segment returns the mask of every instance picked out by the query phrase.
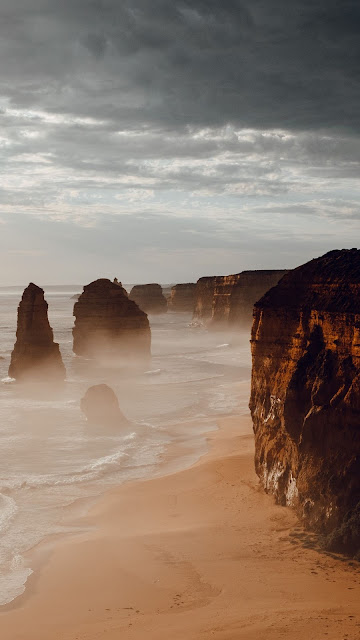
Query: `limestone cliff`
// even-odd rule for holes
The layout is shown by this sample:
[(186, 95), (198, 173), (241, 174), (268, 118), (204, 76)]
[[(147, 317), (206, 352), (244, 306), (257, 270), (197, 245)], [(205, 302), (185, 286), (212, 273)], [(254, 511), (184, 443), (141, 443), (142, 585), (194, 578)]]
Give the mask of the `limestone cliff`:
[(194, 312), (196, 285), (195, 283), (181, 283), (183, 284), (178, 284), (172, 287), (170, 297), (168, 301), (168, 306), (170, 310), (178, 312)]
[(198, 280), (196, 284), (195, 295), (195, 299), (193, 317), (194, 320), (201, 322), (205, 324), (212, 318), (212, 310), (214, 295), (216, 276), (211, 277), (203, 277)]
[(9, 370), (9, 376), (19, 380), (42, 380), (46, 382), (65, 379), (65, 368), (63, 364), (58, 344), (53, 341), (53, 332), (48, 320), (48, 305), (44, 298), (44, 291), (31, 282), (24, 292), (18, 310), (16, 340), (12, 354)]
[(334, 548), (355, 552), (360, 548), (360, 272), (360, 251), (354, 249), (331, 252), (290, 272), (255, 305), (252, 333), (252, 353), (253, 363), (250, 407), (254, 426), (256, 449), (256, 470), (266, 491), (274, 494), (279, 503), (293, 506), (308, 526), (329, 534)]
[(210, 329), (223, 328), (239, 329), (238, 328), (250, 328), (254, 303), (269, 289), (276, 284), (287, 271), (283, 270), (257, 270), (255, 271), (246, 271), (233, 275), (202, 278), (197, 282), (194, 319), (205, 323)]
[(167, 301), (163, 293), (162, 288), (159, 284), (153, 283), (154, 284), (136, 285), (131, 289), (129, 296), (130, 300), (133, 300), (138, 305), (140, 309), (146, 313), (154, 314), (165, 313), (167, 310)]
[(84, 291), (74, 306), (75, 325), (73, 329), (73, 349), (76, 354), (90, 358), (120, 361), (124, 359), (130, 364), (136, 360), (145, 361), (149, 359), (151, 338), (149, 323), (146, 313), (140, 310), (136, 303), (128, 298), (126, 291), (118, 284), (114, 283), (107, 279), (99, 279), (84, 287)]

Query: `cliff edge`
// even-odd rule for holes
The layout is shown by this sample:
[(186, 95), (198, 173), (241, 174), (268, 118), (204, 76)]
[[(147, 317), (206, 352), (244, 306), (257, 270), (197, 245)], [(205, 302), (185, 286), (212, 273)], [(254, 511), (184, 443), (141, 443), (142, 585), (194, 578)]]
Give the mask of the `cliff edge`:
[(279, 504), (294, 506), (305, 525), (327, 535), (328, 548), (355, 553), (360, 550), (360, 251), (353, 249), (330, 252), (286, 274), (277, 285), (265, 294), (255, 305), (251, 344), (253, 362), (250, 406), (254, 427), (256, 451), (255, 458), (256, 470), (266, 491), (274, 494)]

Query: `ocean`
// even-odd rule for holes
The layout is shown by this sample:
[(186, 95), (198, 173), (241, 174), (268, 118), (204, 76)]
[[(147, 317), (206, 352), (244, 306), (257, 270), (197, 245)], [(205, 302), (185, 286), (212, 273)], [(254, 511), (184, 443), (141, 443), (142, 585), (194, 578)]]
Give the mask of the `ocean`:
[[(22, 293), (22, 289), (0, 290), (0, 604), (9, 603), (24, 591), (27, 578), (33, 573), (24, 553), (49, 536), (79, 531), (79, 525), (74, 525), (74, 515), (107, 489), (131, 479), (153, 477), (163, 470), (167, 452), (172, 446), (171, 470), (184, 468), (195, 462), (206, 449), (205, 433), (216, 428), (216, 417), (247, 412), (247, 399), (241, 391), (241, 383), (250, 379), (250, 359), (249, 336), (209, 332), (202, 328), (191, 327), (191, 313), (169, 313), (158, 316), (149, 316), (152, 334), (152, 363), (148, 370), (138, 373), (103, 368), (72, 354), (73, 296), (79, 289), (56, 287), (45, 291), (55, 341), (59, 342), (67, 374), (65, 386), (50, 395), (39, 385), (31, 390), (9, 379), (7, 373), (15, 338), (17, 309)], [(129, 429), (116, 432), (89, 426), (80, 410), (80, 400), (89, 386), (100, 383), (108, 383), (117, 394), (121, 410), (132, 423)]]

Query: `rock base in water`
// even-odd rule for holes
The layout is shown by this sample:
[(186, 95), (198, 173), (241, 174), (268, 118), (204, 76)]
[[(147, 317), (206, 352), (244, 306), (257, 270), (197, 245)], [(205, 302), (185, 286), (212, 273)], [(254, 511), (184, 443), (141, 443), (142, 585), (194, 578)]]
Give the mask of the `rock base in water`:
[(128, 421), (120, 410), (118, 400), (114, 391), (107, 384), (99, 384), (89, 388), (86, 392), (80, 403), (81, 409), (90, 424), (96, 425), (117, 426), (124, 426), (128, 425)]

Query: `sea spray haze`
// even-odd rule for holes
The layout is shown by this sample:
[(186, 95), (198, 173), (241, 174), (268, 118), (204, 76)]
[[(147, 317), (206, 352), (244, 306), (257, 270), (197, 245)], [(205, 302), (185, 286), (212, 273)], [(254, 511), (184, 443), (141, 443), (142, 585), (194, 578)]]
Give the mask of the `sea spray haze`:
[[(231, 337), (221, 334), (211, 335), (200, 329), (190, 329), (191, 313), (171, 314), (150, 318), (152, 334), (152, 360), (150, 366), (133, 375), (127, 370), (123, 373), (74, 355), (72, 351), (73, 295), (79, 292), (79, 287), (63, 291), (44, 290), (49, 306), (49, 319), (54, 331), (54, 340), (58, 342), (67, 372), (67, 378), (62, 388), (44, 392), (42, 384), (27, 390), (22, 385), (10, 382), (7, 373), (15, 338), (17, 307), (22, 294), (21, 289), (8, 293), (0, 292), (0, 322), (1, 330), (0, 369), (2, 381), (0, 385), (0, 495), (1, 516), (0, 557), (1, 570), (0, 587), (0, 603), (8, 602), (21, 592), (32, 567), (23, 558), (25, 550), (37, 543), (48, 534), (73, 531), (72, 517), (84, 508), (89, 500), (105, 489), (130, 478), (150, 476), (158, 472), (167, 445), (177, 443), (179, 454), (172, 468), (186, 466), (205, 450), (204, 432), (215, 427), (216, 416), (246, 410), (248, 397), (242, 394), (239, 382), (243, 381), (248, 390), (250, 374), (248, 335), (244, 335), (244, 343), (233, 345)], [(90, 386), (105, 382), (115, 390), (121, 409), (130, 422), (129, 429), (109, 430), (105, 427), (89, 425), (80, 410), (80, 400)]]
[(140, 309), (136, 303), (128, 297), (126, 290), (118, 283), (105, 279), (98, 279), (85, 287), (74, 307), (75, 324), (73, 330), (73, 349), (75, 354), (88, 358), (94, 358), (108, 364), (114, 363), (117, 367), (121, 359), (123, 367), (142, 366), (150, 363), (151, 337), (149, 323), (146, 313)]

